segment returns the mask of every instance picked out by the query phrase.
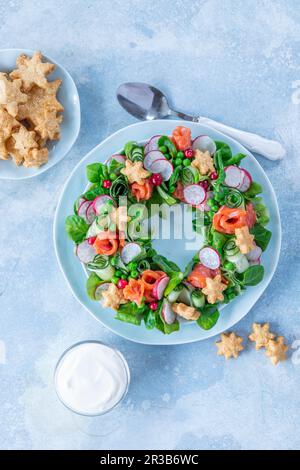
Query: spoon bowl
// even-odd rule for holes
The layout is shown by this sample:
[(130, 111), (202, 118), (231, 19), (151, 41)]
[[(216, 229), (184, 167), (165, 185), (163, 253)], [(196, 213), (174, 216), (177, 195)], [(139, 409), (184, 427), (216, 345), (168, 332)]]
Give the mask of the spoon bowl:
[(161, 91), (154, 87), (145, 83), (135, 82), (130, 82), (120, 85), (117, 91), (117, 98), (121, 106), (129, 113), (138, 119), (143, 120), (163, 119), (171, 115), (171, 111), (168, 104), (167, 99)]

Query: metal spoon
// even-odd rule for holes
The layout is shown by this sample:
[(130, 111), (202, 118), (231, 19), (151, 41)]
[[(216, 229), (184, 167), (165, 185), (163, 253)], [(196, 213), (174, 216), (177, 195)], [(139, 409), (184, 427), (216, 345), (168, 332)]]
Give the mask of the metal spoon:
[(117, 91), (117, 98), (120, 104), (128, 113), (141, 120), (147, 120), (162, 119), (171, 116), (175, 116), (184, 120), (201, 123), (219, 131), (235, 139), (251, 151), (259, 154), (270, 160), (278, 160), (284, 157), (286, 152), (282, 145), (276, 141), (267, 139), (252, 133), (247, 132), (233, 128), (208, 118), (197, 116), (193, 116), (171, 109), (168, 103), (166, 96), (158, 89), (146, 83), (133, 82), (129, 82), (120, 85)]

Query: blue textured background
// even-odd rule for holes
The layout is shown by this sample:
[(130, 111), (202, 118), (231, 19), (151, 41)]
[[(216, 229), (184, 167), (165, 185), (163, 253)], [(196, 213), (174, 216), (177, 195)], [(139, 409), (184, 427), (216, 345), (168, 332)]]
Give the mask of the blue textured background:
[[(134, 80), (148, 81), (164, 89), (178, 108), (219, 119), (228, 124), (280, 139), (288, 151), (286, 159), (278, 164), (260, 159), (277, 192), (283, 223), (283, 242), (281, 259), (273, 281), (255, 307), (234, 329), (246, 336), (253, 321), (270, 321), (273, 330), (284, 335), (290, 344), (300, 336), (299, 303), (299, 187), (300, 105), (293, 87), (300, 78), (300, 10), (298, 1), (245, 0), (211, 0), (205, 1), (171, 0), (38, 1), (0, 0), (1, 47), (39, 48), (65, 66), (73, 76), (78, 87), (82, 106), (82, 130), (74, 149), (61, 163), (41, 177), (23, 182), (0, 182), (0, 346), (6, 346), (6, 362), (0, 364), (0, 448), (162, 448), (205, 449), (300, 448), (300, 384), (300, 365), (290, 359), (274, 368), (264, 354), (248, 346), (237, 361), (226, 361), (216, 355), (214, 339), (186, 346), (161, 348), (136, 345), (113, 335), (90, 317), (71, 295), (56, 262), (52, 241), (52, 221), (61, 186), (74, 166), (87, 151), (112, 132), (134, 121), (119, 108), (115, 98), (116, 87), (123, 81)], [(61, 352), (73, 343), (88, 338), (102, 340), (119, 348), (127, 357), (132, 373), (132, 384), (124, 406), (109, 420), (116, 425), (113, 433), (108, 427), (106, 436), (93, 435), (92, 424), (87, 434), (79, 430), (71, 414), (57, 401), (53, 388), (53, 368)]]

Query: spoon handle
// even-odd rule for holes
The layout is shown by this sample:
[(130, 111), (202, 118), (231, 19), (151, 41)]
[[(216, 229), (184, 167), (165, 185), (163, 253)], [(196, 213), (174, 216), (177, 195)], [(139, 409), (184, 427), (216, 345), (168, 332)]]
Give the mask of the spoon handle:
[(267, 139), (253, 133), (246, 132), (223, 124), (208, 118), (198, 117), (193, 119), (194, 121), (208, 126), (212, 128), (222, 132), (227, 135), (233, 138), (249, 149), (251, 151), (260, 154), (268, 159), (273, 161), (282, 159), (286, 153), (284, 148), (279, 142), (272, 140)]

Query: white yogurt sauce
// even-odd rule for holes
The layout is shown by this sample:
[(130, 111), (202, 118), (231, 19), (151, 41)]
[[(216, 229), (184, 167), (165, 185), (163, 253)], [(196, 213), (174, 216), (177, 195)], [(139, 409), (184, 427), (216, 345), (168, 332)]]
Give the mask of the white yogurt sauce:
[(122, 398), (126, 392), (129, 380), (129, 371), (125, 360), (119, 353), (105, 345), (95, 342), (86, 342), (74, 346), (63, 355), (57, 366), (55, 376), (55, 385), (58, 396), (67, 407), (80, 414), (93, 415), (99, 414), (111, 410)]

